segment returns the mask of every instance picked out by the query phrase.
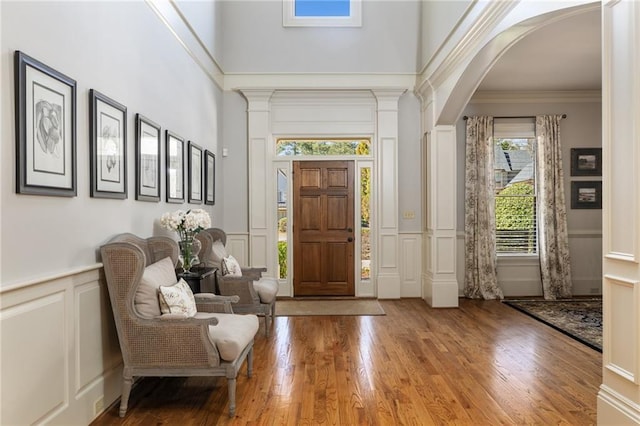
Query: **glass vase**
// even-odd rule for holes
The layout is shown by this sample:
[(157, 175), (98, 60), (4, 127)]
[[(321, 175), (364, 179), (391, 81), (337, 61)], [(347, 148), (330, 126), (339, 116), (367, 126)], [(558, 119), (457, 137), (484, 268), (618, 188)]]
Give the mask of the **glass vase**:
[(196, 266), (200, 263), (198, 255), (201, 249), (201, 244), (199, 240), (194, 238), (187, 238), (179, 242), (179, 248), (180, 252), (179, 257), (184, 273), (190, 273), (192, 268)]

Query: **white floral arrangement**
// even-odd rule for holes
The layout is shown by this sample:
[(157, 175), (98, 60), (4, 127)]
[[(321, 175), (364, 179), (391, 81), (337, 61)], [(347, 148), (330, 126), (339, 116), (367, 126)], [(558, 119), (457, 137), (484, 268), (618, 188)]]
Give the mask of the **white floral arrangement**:
[(192, 239), (198, 232), (211, 226), (211, 220), (209, 214), (202, 209), (192, 209), (187, 211), (179, 210), (163, 214), (160, 221), (162, 227), (168, 230), (176, 231), (182, 241)]

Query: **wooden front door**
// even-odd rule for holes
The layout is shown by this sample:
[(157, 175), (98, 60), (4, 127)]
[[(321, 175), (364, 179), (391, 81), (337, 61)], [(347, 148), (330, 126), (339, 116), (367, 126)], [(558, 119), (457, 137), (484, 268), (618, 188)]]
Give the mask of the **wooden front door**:
[(294, 211), (293, 230), (294, 296), (354, 296), (354, 161), (298, 161), (293, 163)]

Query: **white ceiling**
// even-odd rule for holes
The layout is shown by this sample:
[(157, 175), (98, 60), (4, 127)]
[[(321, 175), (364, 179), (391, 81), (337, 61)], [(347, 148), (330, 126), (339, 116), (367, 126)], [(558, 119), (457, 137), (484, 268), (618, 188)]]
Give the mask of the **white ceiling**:
[(601, 33), (600, 10), (582, 14), (549, 24), (524, 38), (505, 53), (488, 73), (478, 88), (479, 91), (532, 91), (543, 90), (547, 91), (570, 90), (601, 90)]

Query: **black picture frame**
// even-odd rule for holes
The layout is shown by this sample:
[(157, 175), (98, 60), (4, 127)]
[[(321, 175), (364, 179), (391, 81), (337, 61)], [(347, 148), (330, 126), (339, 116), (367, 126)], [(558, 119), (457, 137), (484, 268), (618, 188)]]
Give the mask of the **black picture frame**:
[(602, 181), (571, 181), (571, 209), (602, 209)]
[(571, 176), (602, 176), (602, 148), (571, 148)]
[(189, 178), (188, 189), (188, 202), (192, 204), (202, 204), (203, 199), (202, 182), (202, 168), (203, 158), (202, 156), (203, 152), (201, 147), (190, 141), (188, 143), (188, 174)]
[(204, 169), (205, 175), (205, 205), (215, 205), (215, 154), (209, 150), (205, 150), (205, 165)]
[(161, 130), (160, 126), (151, 120), (138, 113), (136, 116), (136, 200), (143, 201), (156, 202), (160, 202), (161, 186), (160, 180), (162, 164), (160, 160), (161, 145)]
[(20, 51), (14, 51), (15, 90), (16, 162), (16, 193), (23, 194), (73, 197), (77, 195), (76, 128), (77, 119), (76, 115), (77, 105), (76, 100), (77, 86), (76, 81)]
[(184, 203), (185, 197), (184, 190), (185, 186), (184, 182), (185, 148), (185, 139), (166, 129), (165, 134), (166, 176), (166, 203)]
[(96, 198), (127, 199), (127, 108), (121, 104), (92, 88), (89, 92), (90, 164), (90, 177), (91, 181), (90, 196)]

